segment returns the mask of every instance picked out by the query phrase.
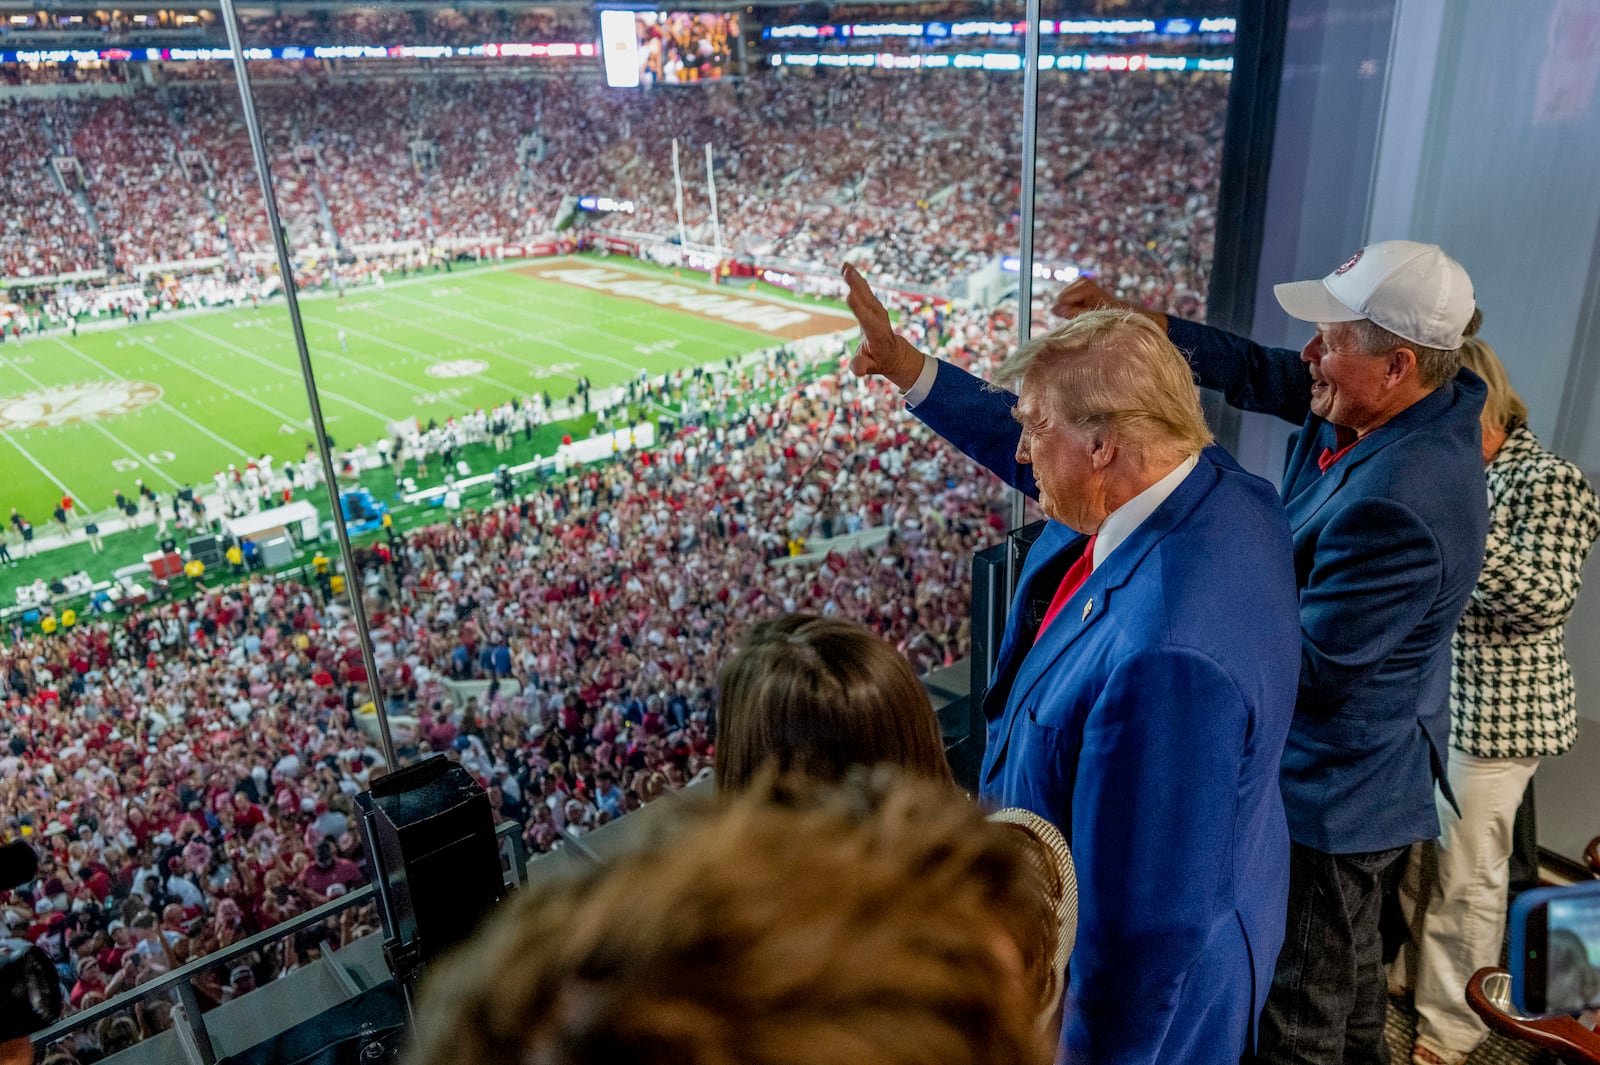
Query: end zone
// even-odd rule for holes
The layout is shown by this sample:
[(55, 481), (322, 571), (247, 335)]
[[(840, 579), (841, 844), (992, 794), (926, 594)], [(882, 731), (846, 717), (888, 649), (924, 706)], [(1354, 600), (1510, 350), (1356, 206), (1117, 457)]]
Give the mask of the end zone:
[(746, 293), (722, 292), (710, 288), (676, 282), (622, 268), (591, 265), (571, 260), (555, 260), (525, 264), (515, 268), (518, 272), (543, 280), (565, 283), (723, 323), (729, 323), (785, 339), (797, 339), (855, 329), (856, 322), (847, 315), (785, 301), (777, 301)]

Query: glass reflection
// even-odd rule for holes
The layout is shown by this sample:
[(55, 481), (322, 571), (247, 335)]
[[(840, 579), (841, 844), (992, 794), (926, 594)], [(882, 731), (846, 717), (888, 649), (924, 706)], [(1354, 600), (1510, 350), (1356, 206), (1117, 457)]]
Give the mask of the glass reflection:
[(1035, 237), (1035, 327), (1047, 328), (1056, 320), (1045, 314), (1054, 295), (1082, 272), (1122, 298), (1193, 320), (1204, 320), (1215, 241), (1216, 207), (1236, 25), (1234, 0), (1155, 0), (1116, 6), (1099, 17), (1085, 17), (1079, 5), (1044, 0), (1042, 52), (1047, 68), (1041, 75)]
[[(442, 751), (476, 774), (534, 852), (557, 848), (689, 783), (710, 765), (716, 670), (750, 621), (799, 610), (863, 620), (926, 673), (967, 655), (970, 556), (1008, 530), (1006, 492), (912, 419), (893, 390), (842, 369), (855, 341), (837, 270), (856, 262), (920, 348), (983, 374), (1016, 345), (1022, 147), (1022, 7), (931, 4), (644, 12), (504, 6), (422, 11), (372, 4), (244, 16), (242, 38), (294, 276), (282, 277), (217, 11), (83, 17), (83, 55), (2, 59), (0, 247), (9, 336), (0, 353), (6, 504), (35, 523), (31, 540), (14, 524), (0, 592), (44, 595), (7, 620), (4, 676), (10, 761), (0, 779), (4, 832), (48, 839), (58, 880), (33, 885), (18, 919), (43, 922), (70, 969), (73, 930), (102, 926), (96, 964), (170, 966), (302, 913), (366, 877), (350, 799), (382, 771), (372, 686), (390, 714), (402, 763)], [(1225, 57), (1221, 37), (1052, 23), (1041, 84), (1034, 322), (1071, 268), (1113, 278), (1121, 291), (1193, 316), (1204, 300), (1226, 74), (1136, 70), (1118, 55)], [(205, 569), (169, 580), (181, 603), (136, 607), (106, 592), (105, 625), (49, 585), (73, 550), (96, 582), (153, 547), (161, 534)], [(294, 284), (334, 463), (331, 479), (319, 461), (283, 296)], [(195, 977), (196, 1009), (220, 1009), (241, 974), (238, 964)], [(135, 513), (98, 525), (105, 555), (96, 555), (81, 513), (119, 489)], [(292, 936), (242, 963), (256, 984), (295, 968)], [(44, 552), (54, 506), (75, 490), (67, 550)], [(379, 675), (369, 687), (351, 596), (364, 597)], [(355, 572), (343, 572), (329, 523), (338, 506), (355, 543)], [(1152, 18), (1210, 17), (1211, 6), (1170, 0)], [(1, 51), (58, 24), (53, 17), (0, 38)]]

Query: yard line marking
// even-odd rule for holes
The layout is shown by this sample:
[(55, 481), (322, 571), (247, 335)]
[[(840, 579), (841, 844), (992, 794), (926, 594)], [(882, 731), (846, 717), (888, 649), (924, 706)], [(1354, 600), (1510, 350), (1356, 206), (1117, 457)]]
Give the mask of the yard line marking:
[[(242, 457), (253, 458), (248, 452), (220, 436), (201, 423), (178, 410), (163, 397), (156, 405), (165, 409), (190, 425), (195, 429)], [(74, 345), (53, 335), (49, 338), (112, 377), (125, 381), (130, 380), (106, 366)]]
[[(532, 370), (549, 372), (550, 364), (531, 361), (503, 349), (499, 344), (509, 342), (510, 338), (526, 343), (537, 339), (516, 330), (467, 315), (457, 315), (479, 326), (487, 326), (508, 334), (508, 341), (498, 341), (493, 343), (477, 343), (451, 349), (450, 354), (465, 354), (475, 351), (491, 353), (520, 364)], [(583, 360), (608, 361), (633, 371), (638, 369), (591, 351), (583, 351), (556, 343), (567, 351)], [(459, 340), (459, 336), (421, 324), (416, 318), (407, 321), (410, 327), (453, 341)], [(503, 386), (512, 388), (518, 394), (528, 393), (532, 391), (519, 386)]]
[[(638, 315), (608, 315), (595, 323), (587, 322), (573, 323), (535, 311), (506, 305), (464, 292), (460, 298), (483, 304), (487, 308), (502, 310), (547, 322), (563, 322), (558, 328), (541, 333), (541, 337), (567, 331), (585, 331), (606, 337), (613, 342), (618, 338), (603, 327), (616, 323), (647, 323), (650, 327), (677, 334), (680, 339), (691, 341), (697, 345), (718, 347), (730, 352), (743, 353), (750, 349), (674, 328), (663, 322), (651, 320), (661, 317), (659, 311), (645, 311)], [(661, 354), (668, 355), (690, 366), (704, 365), (706, 361), (673, 350), (663, 350)]]
[[(197, 336), (207, 339), (278, 372), (304, 380), (298, 371), (278, 364), (254, 352), (216, 336), (190, 326), (185, 322), (175, 319), (174, 324)], [(390, 419), (385, 414), (338, 393), (324, 388), (319, 385), (317, 389), (319, 397), (326, 397), (340, 401), (351, 407), (376, 418), (385, 425)]]
[[(424, 359), (435, 366), (451, 360), (398, 342), (387, 340), (345, 322), (345, 327), (352, 335), (366, 337), (374, 342), (399, 351), (408, 352), (412, 355)], [(527, 393), (527, 389), (484, 375), (475, 375), (475, 379), (489, 382), (520, 396)], [(486, 351), (491, 350), (485, 345), (474, 346)]]
[(309, 416), (291, 415), (259, 401), (241, 391), (230, 384), (194, 366), (184, 359), (167, 351), (164, 356), (171, 361), (187, 369), (192, 373), (207, 380), (240, 398), (272, 414), (282, 422), (298, 425), (307, 421)]
[[(127, 443), (104, 427), (97, 418), (86, 422), (78, 423), (95, 429), (119, 447), (140, 464), (147, 467), (168, 482), (172, 487), (177, 488), (180, 484), (163, 470), (127, 445)], [(17, 370), (40, 388), (50, 387), (30, 372), (18, 366)]]
[(0, 438), (4, 438), (20, 455), (60, 489), (64, 495), (70, 496), (75, 500), (87, 500), (85, 496), (71, 490), (65, 483), (46, 467), (29, 451), (14, 439), (9, 431), (0, 430)]
[[(481, 326), (488, 326), (506, 334), (524, 343), (534, 342), (558, 347), (581, 360), (595, 360), (612, 364), (634, 374), (639, 368), (634, 365), (594, 351), (576, 348), (555, 339), (543, 336), (532, 336), (510, 327), (462, 313), (446, 311), (451, 317), (465, 319)], [(489, 347), (493, 350), (532, 369), (548, 369), (548, 367), (524, 359), (495, 347)], [(428, 305), (394, 293), (393, 298), (425, 309)], [(447, 338), (451, 335), (425, 326), (418, 327)]]
[[(597, 324), (574, 323), (574, 327), (605, 335), (604, 324), (615, 321), (632, 322), (649, 322), (652, 326), (675, 334), (681, 339), (693, 341), (698, 344), (713, 346), (728, 352), (742, 354), (752, 349), (678, 328), (664, 322), (652, 320), (662, 311), (678, 314), (669, 307), (662, 307), (651, 311), (642, 312), (638, 315), (609, 315)], [(727, 323), (728, 328), (742, 328), (767, 340), (781, 342), (783, 338), (775, 337), (755, 329), (740, 326), (735, 323)], [(538, 312), (510, 306), (502, 308), (512, 312), (546, 318)], [(704, 360), (693, 359), (686, 356), (678, 356), (695, 365), (703, 364)], [(482, 300), (467, 293), (465, 298)], [(500, 278), (490, 278), (496, 282)], [(509, 286), (499, 285), (503, 289)]]

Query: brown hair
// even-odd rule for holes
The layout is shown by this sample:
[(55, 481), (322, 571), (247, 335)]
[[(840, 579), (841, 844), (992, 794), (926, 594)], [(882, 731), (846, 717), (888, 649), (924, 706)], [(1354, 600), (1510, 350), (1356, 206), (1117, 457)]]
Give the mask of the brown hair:
[(1525, 403), (1513, 387), (1503, 364), (1492, 347), (1483, 340), (1473, 337), (1465, 340), (1460, 351), (1462, 364), (1485, 381), (1489, 389), (1481, 419), (1489, 426), (1509, 432), (1527, 425), (1528, 411)]
[(718, 737), (714, 757), (716, 787), (723, 794), (748, 789), (765, 767), (838, 783), (854, 765), (892, 764), (916, 776), (953, 786), (938, 723), (927, 695), (907, 661), (885, 641), (860, 625), (838, 619), (798, 614), (756, 625), (719, 673)]
[(1051, 403), (1067, 422), (1089, 431), (1112, 428), (1123, 443), (1146, 456), (1168, 451), (1196, 455), (1214, 439), (1204, 419), (1191, 366), (1158, 326), (1143, 315), (1126, 310), (1104, 309), (1080, 314), (1059, 327), (1024, 344), (995, 371), (993, 385), (1006, 388), (1019, 383), (1037, 368), (1051, 374), (1046, 386)]
[(799, 803), (766, 789), (692, 810), (676, 832), (605, 867), (518, 894), (467, 949), (446, 960), (425, 987), (412, 1065), (476, 1062), (482, 1065), (851, 1065), (1042, 1065), (1054, 1050), (1037, 1028), (1038, 1000), (1017, 956), (1019, 936), (1037, 937), (1049, 947), (1055, 932), (1035, 874), (1011, 839), (948, 788), (904, 780), (869, 797), (863, 788), (829, 789)]

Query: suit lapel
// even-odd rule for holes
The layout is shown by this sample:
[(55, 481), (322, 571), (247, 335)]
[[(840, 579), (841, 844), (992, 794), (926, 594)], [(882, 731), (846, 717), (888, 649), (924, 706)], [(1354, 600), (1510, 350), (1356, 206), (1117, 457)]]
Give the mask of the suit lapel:
[[(1030, 693), (1061, 657), (1112, 612), (1117, 590), (1126, 584), (1150, 550), (1191, 512), (1217, 482), (1217, 468), (1203, 453), (1196, 467), (1171, 494), (1092, 574), (1031, 648), (1021, 646), (1020, 629), (1024, 595), (1019, 593), (1008, 623), (1007, 640), (1010, 656), (1020, 656), (1014, 681), (991, 694), (1006, 699), (997, 739), (999, 747), (989, 759), (985, 782), (993, 777), (1001, 765), (1021, 707)], [(1056, 555), (1072, 547), (1080, 548), (1086, 538), (1052, 522), (1050, 529), (1061, 529), (1070, 534)], [(1012, 660), (1003, 655), (997, 668), (997, 678), (1012, 666)], [(1031, 591), (1025, 583), (1018, 587)]]
[[(1011, 603), (994, 674), (995, 680), (985, 698), (986, 712), (990, 718), (998, 716), (1018, 665), (1018, 658), (1028, 652), (1025, 636), (1035, 627), (1027, 615), (1031, 603), (1040, 598), (1049, 599), (1067, 568), (1079, 557), (1088, 537), (1051, 520), (1028, 553)], [(1041, 576), (1055, 578), (1042, 584)]]
[(1089, 537), (1051, 520), (1029, 553), (1013, 597), (1000, 653), (997, 658), (993, 681), (983, 701), (986, 719), (994, 722), (984, 757), (985, 769), (982, 782), (986, 783), (1004, 763), (1019, 703), (1012, 695), (1030, 656), (1030, 638), (1034, 625), (1027, 615), (1034, 600), (1051, 596), (1070, 564), (1080, 556)]
[(1333, 433), (1329, 423), (1319, 421), (1316, 432), (1303, 434), (1311, 440), (1309, 446), (1303, 444), (1304, 451), (1293, 482), (1287, 486), (1293, 494), (1296, 483), (1300, 491), (1287, 497), (1286, 508), (1292, 533), (1297, 534), (1349, 478), (1354, 471), (1385, 448), (1438, 417), (1454, 399), (1449, 385), (1436, 390), (1357, 442), (1346, 455), (1327, 471), (1315, 471), (1316, 458), (1329, 443)]
[(1303, 478), (1298, 493), (1290, 496), (1286, 503), (1286, 512), (1292, 534), (1297, 534), (1302, 528), (1344, 483), (1353, 468), (1366, 458), (1367, 439), (1359, 440), (1351, 451), (1327, 471), (1316, 470), (1317, 457), (1328, 444), (1324, 438), (1331, 432), (1326, 422), (1316, 434), (1310, 434), (1312, 441), (1301, 470), (1313, 472), (1314, 480)]

